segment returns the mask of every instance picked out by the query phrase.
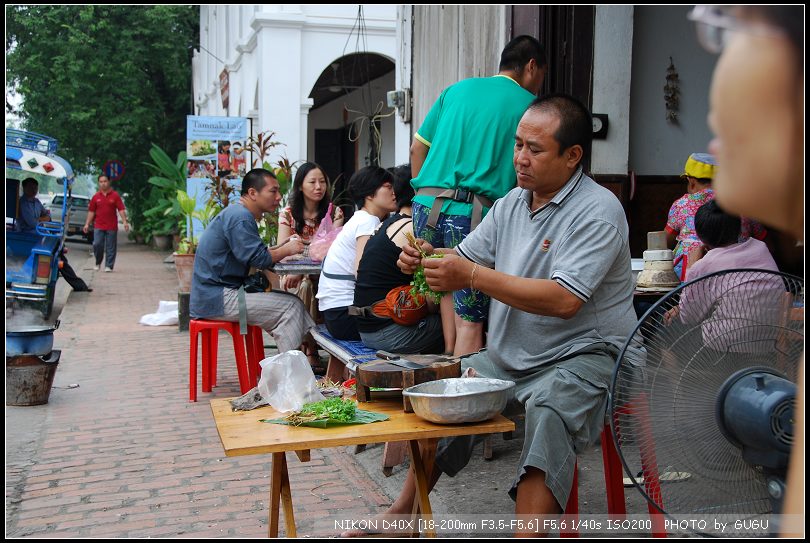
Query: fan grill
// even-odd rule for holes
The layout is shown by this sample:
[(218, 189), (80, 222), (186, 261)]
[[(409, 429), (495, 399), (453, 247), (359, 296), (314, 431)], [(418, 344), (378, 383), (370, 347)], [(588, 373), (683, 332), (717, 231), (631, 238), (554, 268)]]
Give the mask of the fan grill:
[[(715, 414), (717, 393), (731, 375), (742, 369), (754, 366), (771, 368), (792, 382), (797, 380), (798, 361), (804, 348), (803, 284), (801, 279), (779, 273), (756, 270), (735, 270), (710, 275), (684, 285), (667, 295), (645, 314), (620, 355), (615, 372), (610, 405), (611, 423), (618, 450), (627, 471), (632, 476), (643, 471), (644, 477), (633, 477), (644, 496), (664, 512), (671, 514), (723, 514), (746, 515), (769, 513), (771, 507), (762, 470), (751, 466), (742, 459), (741, 451), (722, 436)], [(771, 420), (772, 430), (788, 443), (793, 437), (786, 433), (784, 416)], [(658, 473), (660, 485), (651, 475)]]

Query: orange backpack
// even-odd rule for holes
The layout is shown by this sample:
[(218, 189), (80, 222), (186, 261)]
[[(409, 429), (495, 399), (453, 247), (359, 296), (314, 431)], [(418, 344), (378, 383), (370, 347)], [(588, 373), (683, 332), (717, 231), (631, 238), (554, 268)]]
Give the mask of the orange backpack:
[(389, 291), (384, 299), (372, 305), (371, 309), (374, 314), (379, 317), (392, 319), (396, 323), (405, 326), (413, 326), (428, 315), (428, 307), (424, 296), (418, 294), (415, 298), (411, 293), (412, 286), (408, 285), (395, 287)]

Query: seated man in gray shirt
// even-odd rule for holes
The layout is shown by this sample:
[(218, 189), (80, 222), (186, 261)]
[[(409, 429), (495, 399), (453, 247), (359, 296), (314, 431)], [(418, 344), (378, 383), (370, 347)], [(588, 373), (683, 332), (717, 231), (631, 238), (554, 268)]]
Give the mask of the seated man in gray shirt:
[[(190, 314), (192, 318), (232, 321), (239, 321), (238, 290), (248, 275), (251, 267), (264, 271), (285, 257), (303, 252), (303, 243), (295, 236), (279, 247), (270, 249), (261, 241), (257, 224), (263, 213), (275, 212), (282, 198), (277, 179), (270, 171), (257, 168), (247, 173), (243, 179), (240, 200), (228, 206), (215, 217), (202, 235), (196, 252), (190, 301)], [(315, 324), (300, 299), (286, 292), (274, 291), (245, 294), (248, 324), (259, 326), (273, 336), (280, 353), (300, 347), (306, 334)]]
[[(577, 453), (595, 442), (604, 426), (608, 390), (615, 359), (635, 325), (627, 222), (617, 197), (586, 176), (580, 164), (590, 150), (592, 125), (588, 110), (573, 97), (553, 94), (533, 101), (523, 116), (516, 131), (513, 160), (518, 186), (497, 202), (478, 228), (454, 249), (435, 249), (428, 242), (420, 241), (426, 253), (443, 252), (445, 258), (420, 260), (419, 253), (406, 245), (400, 257), (400, 267), (411, 274), (419, 263), (424, 264), (427, 283), (436, 291), (454, 291), (468, 286), (492, 297), (487, 349), (462, 359), (462, 368), (472, 367), (479, 376), (515, 381), (515, 397), (526, 409), (524, 447), (510, 495), (516, 500), (516, 514), (555, 514), (564, 510), (572, 484)], [(439, 445), (431, 487), (443, 472), (452, 476), (466, 464), (472, 454), (472, 437), (445, 439)], [(387, 513), (399, 514), (411, 511), (415, 490), (410, 474), (402, 493)]]

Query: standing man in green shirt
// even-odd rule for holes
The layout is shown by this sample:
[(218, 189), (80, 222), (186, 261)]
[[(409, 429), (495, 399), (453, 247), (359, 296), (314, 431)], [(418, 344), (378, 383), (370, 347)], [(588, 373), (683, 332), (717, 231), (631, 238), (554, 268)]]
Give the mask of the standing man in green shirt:
[[(511, 40), (502, 51), (498, 74), (494, 77), (465, 79), (443, 90), (415, 135), (410, 151), (414, 189), (413, 222), (415, 234), (435, 247), (454, 248), (474, 229), (495, 200), (502, 197), (516, 185), (512, 158), (516, 127), (529, 103), (535, 98), (543, 83), (548, 67), (543, 47), (538, 40), (523, 34)], [(468, 287), (444, 297), (441, 303), (442, 320), (445, 338), (454, 338), (454, 356), (476, 352), (483, 347), (483, 324), (488, 313), (489, 297)]]

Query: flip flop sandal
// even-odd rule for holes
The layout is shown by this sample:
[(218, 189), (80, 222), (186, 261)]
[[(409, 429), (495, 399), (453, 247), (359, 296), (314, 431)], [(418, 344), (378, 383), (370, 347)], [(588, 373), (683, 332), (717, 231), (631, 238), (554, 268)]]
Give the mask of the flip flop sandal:
[[(689, 472), (673, 471), (666, 470), (658, 476), (659, 483), (670, 482), (680, 482), (688, 479), (692, 476)], [(624, 487), (631, 487), (635, 486), (633, 479), (629, 477), (622, 478)], [(639, 485), (644, 485), (644, 480), (643, 471), (639, 471), (636, 476), (635, 479)]]

